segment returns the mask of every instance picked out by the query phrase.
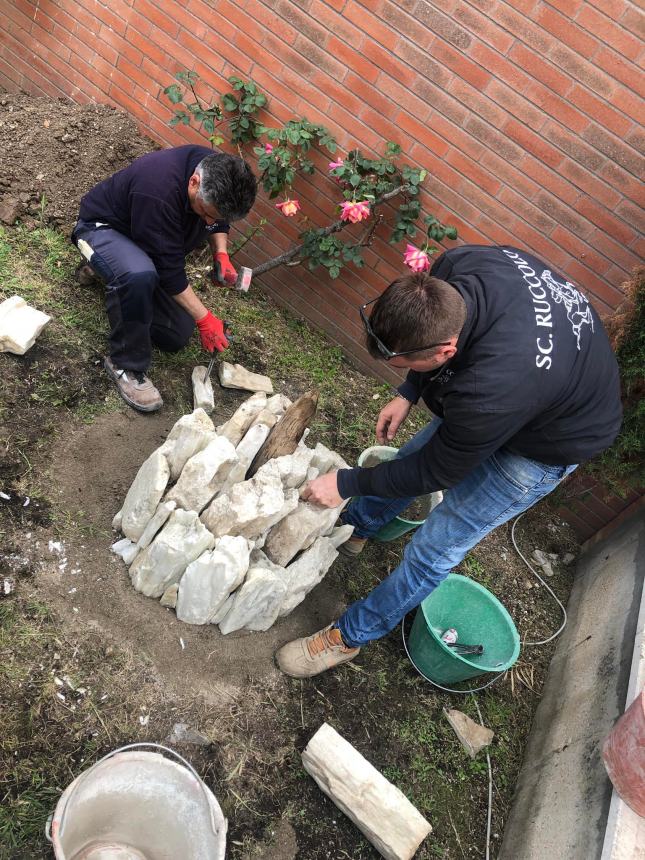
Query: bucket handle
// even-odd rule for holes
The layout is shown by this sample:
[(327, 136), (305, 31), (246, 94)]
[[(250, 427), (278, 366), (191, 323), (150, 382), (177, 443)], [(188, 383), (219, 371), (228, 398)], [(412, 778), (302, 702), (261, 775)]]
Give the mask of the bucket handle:
[[(208, 796), (206, 786), (191, 763), (174, 750), (168, 747), (152, 742), (136, 742), (121, 747), (106, 754), (90, 768), (79, 776), (67, 800), (63, 810), (59, 827), (59, 834), (62, 836), (67, 810), (73, 796), (81, 784), (89, 775), (95, 769), (102, 763), (123, 751), (135, 749), (150, 748), (170, 754), (188, 769), (195, 778), (200, 786), (209, 811), (212, 829), (215, 836), (219, 836), (219, 830), (215, 821), (213, 807)], [(53, 812), (47, 820), (46, 829), (46, 837), (51, 843), (51, 826), (53, 818)]]

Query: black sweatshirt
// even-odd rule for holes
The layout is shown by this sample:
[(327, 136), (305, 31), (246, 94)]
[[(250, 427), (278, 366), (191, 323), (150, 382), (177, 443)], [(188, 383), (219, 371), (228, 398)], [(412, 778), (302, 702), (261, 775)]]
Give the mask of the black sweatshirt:
[[(152, 152), (138, 158), (129, 166), (96, 185), (81, 199), (79, 218), (87, 222), (103, 222), (129, 238), (151, 257), (159, 276), (161, 288), (170, 295), (182, 293), (188, 285), (185, 269), (185, 258), (188, 253), (205, 242), (208, 235), (205, 222), (193, 211), (188, 199), (188, 182), (198, 164), (214, 151), (204, 146), (186, 145), (179, 147)], [(228, 232), (229, 226), (226, 221), (217, 221), (212, 232)]]
[(440, 428), (424, 448), (410, 456), (373, 467), (338, 471), (338, 488), (341, 496), (368, 495), (397, 498), (415, 496), (456, 485), (474, 468), (501, 448), (550, 465), (572, 465), (588, 459), (612, 444), (619, 431), (622, 413), (617, 363), (600, 320), (586, 298), (573, 285), (534, 256), (507, 246), (495, 247), (468, 245), (444, 253), (433, 265), (430, 274), (449, 282), (463, 297), (468, 315), (457, 342), (457, 353), (438, 374), (410, 371), (398, 391), (415, 404), (421, 397), (435, 415), (444, 418)]

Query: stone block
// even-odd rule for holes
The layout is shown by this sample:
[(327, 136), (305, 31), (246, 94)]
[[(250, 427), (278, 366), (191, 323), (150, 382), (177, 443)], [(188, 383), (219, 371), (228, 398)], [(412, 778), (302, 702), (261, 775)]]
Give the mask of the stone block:
[(233, 445), (237, 446), (245, 434), (257, 414), (266, 407), (267, 401), (266, 393), (260, 392), (255, 394), (244, 402), (240, 406), (229, 420), (217, 428), (218, 434), (226, 437)]
[(269, 394), (273, 394), (273, 388), (271, 380), (266, 376), (249, 371), (240, 364), (233, 365), (225, 361), (221, 361), (218, 367), (218, 373), (220, 384), (224, 387), (245, 390), (255, 392), (264, 392)]
[(206, 366), (196, 366), (193, 370), (192, 375), (193, 397), (194, 409), (203, 409), (209, 415), (214, 411), (214, 394), (210, 377)]
[(135, 588), (150, 597), (160, 597), (168, 587), (179, 580), (187, 566), (206, 550), (212, 548), (216, 539), (200, 521), (196, 512), (177, 509), (171, 515), (167, 523), (151, 544), (138, 555), (130, 569), (130, 577)]
[(234, 485), (244, 481), (249, 467), (257, 452), (268, 436), (270, 429), (266, 424), (253, 424), (246, 432), (244, 436), (235, 449), (237, 458), (237, 461), (232, 468), (226, 481), (222, 488), (222, 492), (228, 492)]
[(270, 628), (277, 618), (286, 592), (286, 585), (282, 577), (271, 570), (260, 567), (251, 567), (248, 572), (244, 584), (230, 597), (230, 605), (226, 614), (219, 623), (219, 629), (224, 635), (242, 628), (258, 631), (264, 631)]
[(490, 729), (474, 721), (461, 711), (454, 709), (444, 709), (444, 713), (454, 731), (462, 745), (473, 760), (480, 750), (490, 744), (494, 736), (494, 732)]
[(305, 446), (298, 446), (293, 453), (272, 459), (258, 469), (256, 477), (261, 474), (265, 470), (278, 470), (283, 486), (287, 489), (300, 487), (305, 481), (309, 470), (312, 457), (314, 452)]
[(124, 538), (112, 544), (110, 548), (112, 552), (121, 557), (125, 564), (129, 566), (137, 556), (140, 550), (136, 543), (133, 542), (127, 538)]
[(267, 537), (264, 547), (265, 554), (277, 564), (285, 566), (295, 557), (297, 553), (311, 546), (318, 536), (323, 535), (330, 531), (337, 519), (344, 504), (335, 508), (324, 508), (300, 499), (295, 510), (288, 514), (272, 528)]
[(244, 482), (234, 485), (227, 493), (219, 495), (205, 510), (201, 515), (202, 521), (217, 538), (227, 534), (243, 536), (253, 541), (298, 506), (298, 494), (296, 490), (284, 491), (278, 469), (273, 469)]
[(189, 459), (208, 445), (216, 437), (214, 424), (203, 409), (196, 409), (190, 414), (182, 416), (174, 425), (160, 450), (166, 455), (170, 469), (170, 476), (173, 481), (177, 480), (184, 466)]
[(203, 509), (223, 488), (231, 470), (238, 462), (236, 451), (231, 442), (223, 436), (216, 435), (205, 447), (186, 462), (177, 482), (167, 494), (166, 499), (174, 502), (180, 507), (200, 513)]
[(274, 414), (279, 419), (292, 404), (291, 400), (283, 394), (279, 393), (274, 395), (267, 400), (266, 408)]
[(0, 352), (10, 352), (15, 354), (22, 355), (32, 346), (44, 327), (50, 321), (51, 317), (27, 304), (25, 300), (19, 296), (15, 295), (0, 303)]
[(211, 623), (219, 609), (229, 596), (243, 581), (249, 566), (250, 543), (243, 537), (224, 536), (216, 542), (213, 550), (204, 552), (188, 566), (180, 582), (176, 610), (178, 619), (191, 624), (204, 624)]
[(141, 538), (145, 528), (155, 512), (168, 483), (170, 472), (170, 468), (166, 457), (160, 449), (156, 449), (142, 464), (126, 495), (121, 513), (121, 529), (125, 536), (136, 542)]
[(337, 453), (329, 449), (321, 443), (317, 443), (313, 451), (313, 455), (311, 461), (311, 466), (318, 469), (320, 476), (334, 470), (350, 468), (343, 458)]
[(265, 425), (270, 429), (277, 423), (278, 419), (275, 413), (267, 408), (264, 408), (256, 415), (249, 427), (253, 427), (259, 424)]
[(173, 510), (177, 507), (175, 501), (166, 501), (159, 504), (151, 519), (150, 519), (136, 545), (141, 549), (146, 548), (152, 541), (156, 535), (165, 524)]
[(174, 609), (176, 606), (179, 586), (177, 582), (167, 587), (160, 599), (160, 604), (164, 607)]
[(422, 842), (432, 830), (431, 826), (400, 790), (391, 783), (350, 744), (327, 723), (323, 723), (302, 753), (303, 766), (316, 782), (320, 788), (357, 827), (386, 860), (411, 860)]
[(286, 585), (286, 593), (279, 612), (280, 617), (290, 614), (303, 600), (306, 596), (324, 577), (330, 567), (338, 556), (338, 552), (332, 540), (326, 537), (320, 537), (293, 562), (286, 567), (284, 578)]

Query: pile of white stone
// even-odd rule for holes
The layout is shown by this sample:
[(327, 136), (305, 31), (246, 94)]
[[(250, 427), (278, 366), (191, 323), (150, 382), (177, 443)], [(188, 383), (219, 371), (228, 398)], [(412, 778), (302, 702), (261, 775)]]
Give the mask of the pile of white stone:
[(299, 499), (299, 489), (305, 482), (335, 469), (348, 467), (341, 456), (318, 443), (313, 449), (305, 444), (306, 431), (292, 454), (270, 459), (246, 481), (247, 470), (272, 429), (291, 404), (282, 394), (255, 393), (239, 407), (230, 420), (217, 428), (201, 407), (177, 420), (166, 440), (141, 466), (112, 525), (125, 536), (111, 547), (127, 563), (133, 587), (147, 596), (161, 599), (162, 605), (174, 607), (179, 620), (194, 624), (216, 623), (224, 634), (243, 628), (264, 632), (280, 617), (289, 614), (322, 579), (337, 556), (337, 546), (349, 538), (352, 526), (334, 527), (341, 508), (323, 508)]

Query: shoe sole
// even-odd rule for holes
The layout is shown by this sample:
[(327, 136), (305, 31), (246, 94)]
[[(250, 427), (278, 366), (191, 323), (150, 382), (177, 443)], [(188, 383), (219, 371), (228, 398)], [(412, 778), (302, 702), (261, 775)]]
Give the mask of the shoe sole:
[(353, 549), (348, 546), (349, 541), (345, 543), (340, 545), (337, 548), (338, 553), (346, 557), (354, 558), (355, 557), (362, 553), (366, 545), (367, 544), (363, 544), (360, 548)]
[(158, 411), (163, 407), (163, 399), (160, 404), (147, 407), (143, 406), (130, 399), (123, 391), (120, 386), (118, 376), (112, 372), (108, 365), (104, 363), (104, 367), (108, 376), (115, 384), (117, 391), (126, 404), (137, 411), (144, 413), (150, 413)]

